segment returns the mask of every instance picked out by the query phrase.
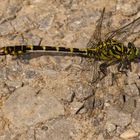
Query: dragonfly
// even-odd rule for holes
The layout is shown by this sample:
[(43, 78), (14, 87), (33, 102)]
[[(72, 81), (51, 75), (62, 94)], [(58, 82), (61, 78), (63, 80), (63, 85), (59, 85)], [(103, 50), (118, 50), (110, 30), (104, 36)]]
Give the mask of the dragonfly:
[(7, 46), (0, 48), (0, 55), (11, 55), (16, 56), (28, 53), (35, 52), (57, 52), (74, 54), (79, 55), (83, 57), (87, 57), (94, 60), (103, 61), (100, 65), (99, 68), (101, 73), (103, 73), (103, 77), (101, 79), (107, 75), (107, 68), (112, 65), (117, 64), (119, 64), (117, 68), (119, 72), (125, 73), (125, 69), (130, 69), (131, 71), (131, 62), (138, 62), (140, 59), (140, 48), (136, 47), (133, 42), (128, 42), (128, 46), (124, 45), (123, 40), (121, 41), (116, 40), (118, 39), (113, 39), (117, 36), (123, 35), (128, 36), (126, 35), (130, 34), (130, 30), (134, 29), (136, 26), (140, 25), (140, 17), (139, 17), (133, 21), (122, 27), (116, 30), (110, 32), (105, 35), (105, 39), (102, 39), (102, 35), (101, 33), (103, 20), (104, 18), (105, 8), (102, 9), (101, 15), (97, 23), (95, 30), (93, 34), (89, 40), (86, 47), (84, 48), (71, 48), (55, 46), (50, 46), (30, 45), (25, 45)]

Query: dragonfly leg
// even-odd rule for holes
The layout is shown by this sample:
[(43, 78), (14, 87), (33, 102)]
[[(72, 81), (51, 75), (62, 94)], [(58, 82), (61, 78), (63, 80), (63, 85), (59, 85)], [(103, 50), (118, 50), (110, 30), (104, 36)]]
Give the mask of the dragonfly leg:
[[(104, 63), (102, 63), (99, 67), (100, 70), (98, 72), (98, 77), (94, 80), (92, 80), (92, 84), (96, 82), (97, 82), (98, 79), (101, 81), (103, 78), (107, 76), (107, 67), (111, 65), (106, 62)], [(103, 75), (104, 76), (101, 76), (101, 72)]]
[[(120, 62), (117, 68), (119, 73), (120, 72), (126, 75), (127, 76), (128, 76), (126, 71), (123, 70), (124, 68), (123, 69), (123, 64), (121, 63)], [(121, 69), (122, 69), (122, 70), (121, 70)]]
[(108, 65), (105, 61), (105, 63), (102, 63), (99, 67), (101, 72), (105, 75), (107, 75), (107, 69)]
[[(91, 82), (92, 84), (102, 80), (103, 78), (107, 76), (107, 67), (110, 66), (112, 64), (112, 61), (111, 62), (105, 62), (99, 65), (99, 69), (98, 70), (96, 70), (96, 73), (93, 74)], [(94, 65), (96, 61), (94, 61)], [(97, 67), (98, 67), (98, 66)], [(95, 76), (96, 75), (96, 76)], [(94, 76), (95, 76), (95, 77)]]
[(20, 62), (24, 64), (29, 64), (29, 62), (30, 58), (31, 60), (30, 55), (29, 53), (26, 54), (16, 55), (12, 57), (12, 60), (15, 60), (19, 63)]
[(101, 80), (105, 77), (107, 76), (107, 67), (111, 66), (112, 65), (117, 63), (117, 61), (116, 60), (112, 60), (114, 61), (106, 62), (102, 63), (99, 67), (100, 68), (100, 72), (104, 75), (99, 79)]
[(19, 57), (19, 60), (21, 60), (21, 62), (25, 64), (29, 64), (29, 59), (30, 61), (31, 57), (29, 53), (25, 54), (23, 54), (17, 57)]
[(127, 70), (130, 69), (128, 70), (132, 71), (131, 64), (132, 63), (127, 60), (123, 60), (125, 61), (120, 62), (117, 69), (118, 69), (119, 72), (123, 73), (127, 76), (128, 76), (127, 73), (126, 69)]
[(103, 75), (100, 79), (100, 81), (105, 77), (107, 76), (107, 68), (109, 65), (105, 62), (106, 63), (102, 63), (99, 67), (100, 71)]

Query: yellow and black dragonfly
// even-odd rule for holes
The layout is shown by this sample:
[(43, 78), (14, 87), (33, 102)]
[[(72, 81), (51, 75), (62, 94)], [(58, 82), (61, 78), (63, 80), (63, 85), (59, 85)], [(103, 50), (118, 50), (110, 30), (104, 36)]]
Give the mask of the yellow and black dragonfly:
[(131, 62), (134, 61), (140, 60), (140, 48), (136, 47), (133, 43), (134, 42), (129, 42), (127, 46), (125, 46), (122, 42), (124, 41), (119, 41), (113, 38), (115, 37), (124, 34), (126, 36), (130, 33), (130, 29), (131, 30), (137, 26), (140, 25), (140, 17), (139, 17), (130, 23), (114, 31), (107, 33), (104, 40), (101, 37), (101, 33), (103, 18), (104, 18), (105, 8), (104, 8), (102, 12), (98, 22), (96, 26), (96, 28), (88, 43), (86, 48), (71, 48), (61, 47), (49, 46), (29, 45), (9, 46), (5, 46), (7, 47), (0, 48), (0, 55), (16, 55), (16, 56), (27, 53), (34, 52), (53, 52), (70, 53), (79, 55), (85, 57), (92, 58), (96, 60), (103, 61), (103, 63), (99, 66), (100, 70), (106, 77), (107, 73), (107, 68), (111, 65), (118, 64), (118, 71), (123, 72), (124, 72), (124, 69), (131, 69)]

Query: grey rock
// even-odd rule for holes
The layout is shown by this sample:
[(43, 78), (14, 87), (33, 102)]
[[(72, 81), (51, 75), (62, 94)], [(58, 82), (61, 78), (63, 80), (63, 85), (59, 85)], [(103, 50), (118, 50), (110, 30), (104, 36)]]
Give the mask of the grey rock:
[(68, 8), (69, 7), (70, 8), (72, 6), (73, 0), (61, 0), (60, 2), (63, 6)]
[(138, 100), (137, 104), (136, 109), (135, 108), (133, 115), (132, 113), (133, 120), (132, 121), (132, 125), (135, 131), (140, 132), (140, 103)]
[[(104, 118), (104, 114), (102, 114), (104, 113), (100, 114), (96, 116), (95, 115), (92, 119), (93, 126), (97, 127), (98, 126), (102, 124)], [(99, 127), (97, 130), (97, 132), (99, 128), (100, 129)], [(100, 131), (100, 130), (99, 129), (99, 131)]]
[(56, 77), (58, 73), (58, 72), (52, 69), (47, 68), (49, 69), (46, 70), (46, 74), (51, 77), (53, 78), (57, 78)]
[(104, 140), (103, 134), (102, 134), (98, 135), (98, 136), (97, 140)]
[(137, 132), (140, 132), (140, 120), (133, 119), (132, 121), (132, 125), (133, 129)]
[(39, 45), (41, 41), (41, 38), (39, 36), (35, 35), (34, 35), (31, 33), (24, 33), (21, 37), (20, 39), (19, 37), (19, 41), (21, 44), (25, 44), (29, 45), (27, 44), (32, 45), (32, 44), (35, 45)]
[[(14, 66), (15, 60), (6, 61), (6, 67), (1, 66), (0, 73), (0, 93), (7, 93), (6, 88), (2, 85), (1, 81), (7, 82), (8, 87), (17, 87), (6, 99), (2, 100), (2, 114), (0, 110), (0, 116), (8, 120), (0, 126), (4, 133), (0, 131), (0, 139), (11, 140), (9, 139), (24, 140), (50, 140), (68, 140), (75, 139), (102, 140), (106, 139), (119, 140), (122, 138), (116, 137), (126, 132), (126, 128), (133, 129), (136, 133), (140, 132), (139, 113), (138, 105), (134, 109), (134, 99), (139, 100), (139, 95), (138, 91), (140, 78), (133, 74), (139, 73), (132, 68), (131, 77), (117, 76), (111, 88), (112, 80), (110, 74), (102, 80), (97, 81), (92, 87), (92, 85), (88, 86), (88, 81), (91, 81), (93, 76), (95, 80), (98, 76), (98, 69), (93, 61), (91, 63), (87, 60), (79, 57), (81, 61), (74, 57), (71, 62), (69, 57), (56, 57), (56, 60), (51, 60), (49, 54), (45, 56), (43, 61), (41, 57), (37, 57), (36, 53), (31, 53), (35, 56), (30, 61), (30, 65), (26, 66), (22, 64), (18, 66)], [(101, 14), (103, 7), (106, 7), (105, 16), (103, 21), (102, 36), (104, 40), (104, 34), (112, 30), (109, 26), (112, 24), (112, 28), (116, 28), (120, 22), (122, 26), (136, 18), (139, 14), (137, 14), (139, 4), (138, 0), (119, 0), (115, 1), (95, 0), (81, 0), (76, 1), (70, 0), (60, 0), (54, 1), (48, 0), (9, 0), (11, 1), (6, 0), (1, 2), (0, 15), (1, 19), (0, 22), (0, 35), (7, 35), (6, 36), (1, 36), (1, 46), (12, 45), (24, 43), (38, 45), (40, 41), (40, 38), (43, 38), (42, 45), (59, 45), (71, 47), (85, 47), (88, 40), (92, 34), (98, 20)], [(123, 78), (127, 79), (126, 96), (126, 101), (120, 101), (120, 88), (125, 87)], [(91, 109), (94, 120), (91, 123), (91, 118), (86, 117), (88, 114), (82, 108), (78, 115), (74, 115), (83, 104), (85, 109)], [(25, 39), (21, 43), (17, 38), (17, 34), (21, 33), (23, 33)], [(24, 85), (30, 84), (34, 89), (28, 87), (23, 87), (17, 82), (24, 81)], [(68, 102), (63, 107), (59, 101), (67, 99)], [(95, 98), (87, 98), (94, 94), (92, 90), (93, 88), (95, 91)], [(115, 72), (110, 66), (107, 73)], [(48, 89), (41, 90), (40, 92), (34, 92), (43, 87)], [(135, 32), (139, 33), (139, 27), (135, 28)], [(70, 91), (74, 91), (75, 96), (74, 98)], [(110, 107), (115, 104), (119, 108)], [(127, 98), (127, 94), (132, 97), (132, 99)], [(38, 128), (38, 124), (42, 124), (42, 126)], [(78, 64), (74, 60), (79, 60)], [(132, 140), (137, 140), (132, 136)], [(131, 121), (131, 116), (132, 114), (133, 121)], [(24, 127), (22, 126), (28, 126), (28, 129)], [(109, 107), (109, 111), (105, 110)], [(15, 127), (10, 126), (15, 124)], [(101, 64), (97, 62), (98, 66)], [(98, 93), (96, 89), (100, 90)], [(92, 108), (94, 102), (94, 109)], [(135, 81), (137, 77), (137, 83)], [(132, 3), (132, 8), (130, 8)], [(108, 26), (110, 30), (106, 27)], [(56, 56), (51, 56), (53, 58)], [(137, 86), (134, 85), (135, 82)], [(72, 136), (74, 132), (74, 137)], [(125, 15), (130, 17), (123, 16)]]
[(135, 82), (136, 82), (137, 87), (140, 89), (140, 81), (139, 77), (138, 77)]
[(33, 29), (36, 25), (32, 23), (32, 21), (26, 16), (20, 16), (22, 17), (18, 17), (11, 22), (12, 25), (17, 32), (24, 32), (30, 30), (28, 29)]
[(75, 93), (77, 100), (82, 101), (88, 99), (89, 96), (90, 98), (93, 94), (93, 88), (92, 90), (91, 86), (84, 84), (85, 85), (79, 84), (77, 84), (76, 87)]
[(32, 78), (36, 75), (36, 71), (32, 70), (28, 70), (26, 71), (25, 72), (25, 76), (27, 79), (31, 79)]
[(138, 96), (139, 95), (139, 91), (137, 86), (135, 85), (137, 84), (130, 84), (132, 85), (127, 85), (124, 87), (124, 91), (127, 95), (132, 96)]
[(69, 25), (70, 30), (81, 30), (79, 29), (83, 27), (87, 24), (84, 22), (86, 22), (84, 18), (80, 17), (76, 17), (72, 19), (71, 19), (68, 25)]
[(102, 98), (95, 98), (95, 101), (93, 97), (94, 107), (95, 108), (99, 108), (97, 109), (101, 108), (101, 110), (104, 106), (104, 99)]
[(67, 70), (71, 67), (72, 63), (72, 62), (73, 61), (69, 60), (67, 61), (66, 61), (60, 64), (63, 70)]
[(110, 107), (107, 112), (107, 122), (112, 124), (124, 127), (128, 125), (131, 121), (131, 114), (127, 114), (115, 107)]
[(66, 99), (67, 102), (69, 103), (73, 102), (73, 101), (75, 97), (75, 93), (71, 90), (67, 96)]
[(128, 139), (133, 138), (138, 136), (138, 133), (131, 129), (124, 131), (120, 136), (120, 138), (128, 140)]
[(114, 131), (116, 128), (116, 126), (114, 124), (108, 123), (107, 122), (106, 127), (107, 131), (110, 132)]
[[(129, 73), (128, 78), (127, 76), (127, 81), (128, 85), (130, 85), (136, 83), (137, 79), (139, 82), (139, 77), (137, 73), (131, 73), (133, 72)], [(134, 68), (132, 67), (132, 69), (136, 69)]]
[(0, 97), (5, 96), (9, 94), (9, 90), (4, 81), (0, 81)]
[(10, 23), (7, 22), (0, 25), (0, 35), (5, 36), (3, 35), (7, 35), (13, 32), (14, 32), (14, 28), (12, 27)]
[(129, 98), (124, 102), (123, 111), (125, 111), (129, 113), (133, 113), (134, 109), (135, 111), (136, 100), (133, 98), (131, 97)]
[(27, 86), (26, 86), (16, 90), (7, 100), (2, 108), (4, 115), (5, 116), (16, 126), (18, 127), (23, 126), (28, 126), (33, 125), (41, 121), (50, 119), (58, 117), (60, 115), (64, 115), (64, 109), (63, 107), (57, 99), (51, 95), (49, 95), (48, 91), (44, 89), (37, 94), (35, 92), (33, 89)]
[(6, 69), (5, 68), (1, 68), (0, 71), (0, 79), (5, 80), (7, 77), (6, 73)]
[(74, 131), (75, 133), (75, 128), (73, 123), (72, 122), (65, 119), (57, 119), (59, 120), (54, 120), (47, 122), (49, 123), (42, 124), (48, 128), (49, 129), (43, 129), (43, 128), (42, 126), (40, 130), (40, 127), (38, 130), (37, 128), (36, 135), (36, 139), (41, 140), (46, 140), (47, 137), (47, 140), (68, 140), (72, 139), (73, 135)]
[(117, 0), (117, 7), (116, 5), (117, 10), (122, 10), (120, 11), (124, 14), (122, 15), (129, 16), (136, 14), (138, 11), (138, 3), (137, 5), (135, 0), (128, 1), (130, 0)]
[(11, 88), (16, 89), (22, 86), (24, 84), (20, 81), (7, 81), (6, 84), (10, 90)]
[(16, 0), (12, 0), (14, 1), (11, 1), (7, 8), (6, 13), (6, 15), (11, 16), (9, 15), (14, 15), (19, 11), (20, 11), (22, 3), (23, 2)]
[(50, 14), (47, 15), (43, 17), (42, 16), (42, 20), (41, 18), (38, 23), (39, 25), (39, 29), (43, 31), (47, 31), (50, 27), (51, 28), (54, 18), (54, 15)]

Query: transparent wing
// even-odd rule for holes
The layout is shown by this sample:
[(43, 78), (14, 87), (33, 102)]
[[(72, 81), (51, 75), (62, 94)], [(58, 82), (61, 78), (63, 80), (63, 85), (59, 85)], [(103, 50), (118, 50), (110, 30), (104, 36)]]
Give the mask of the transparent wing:
[(114, 38), (114, 37), (117, 38), (118, 42), (120, 40), (125, 40), (127, 36), (128, 37), (131, 33), (132, 35), (133, 30), (138, 26), (140, 26), (140, 17), (139, 17), (130, 23), (118, 29), (111, 32), (107, 33), (105, 37), (106, 39), (106, 40)]
[[(98, 82), (99, 76), (100, 76), (99, 73), (99, 63), (93, 59), (89, 58), (87, 62), (86, 60), (88, 66), (86, 68), (90, 67), (91, 72), (90, 75), (90, 82), (92, 86), (95, 91), (93, 91), (93, 96), (92, 96), (86, 100), (84, 104), (85, 104), (85, 108), (88, 110), (88, 114), (91, 115), (92, 115), (93, 105), (95, 101), (95, 95), (94, 95), (96, 91), (96, 86)], [(102, 12), (101, 16), (96, 26), (95, 30), (88, 43), (87, 42), (87, 47), (90, 48), (98, 47), (98, 45), (97, 45), (101, 40), (101, 30), (103, 18), (105, 10), (105, 7)]]
[[(90, 39), (88, 43), (87, 42), (87, 47), (89, 48), (93, 48), (98, 47), (98, 43), (102, 40), (101, 37), (101, 31), (103, 19), (105, 11), (105, 7), (102, 11), (101, 15), (97, 23), (95, 30)], [(86, 61), (89, 67), (91, 67), (91, 75), (90, 73), (91, 77), (91, 81), (93, 87), (95, 83), (95, 86), (97, 81), (98, 81), (99, 77), (99, 63), (95, 60), (90, 58), (87, 60)]]
[(102, 11), (101, 16), (96, 26), (95, 30), (88, 43), (87, 42), (87, 47), (90, 48), (97, 47), (98, 42), (102, 41), (101, 40), (101, 32), (103, 17), (104, 17), (105, 7)]

